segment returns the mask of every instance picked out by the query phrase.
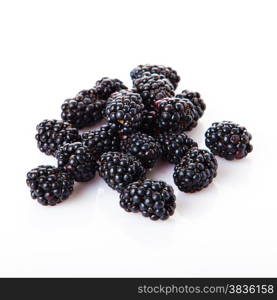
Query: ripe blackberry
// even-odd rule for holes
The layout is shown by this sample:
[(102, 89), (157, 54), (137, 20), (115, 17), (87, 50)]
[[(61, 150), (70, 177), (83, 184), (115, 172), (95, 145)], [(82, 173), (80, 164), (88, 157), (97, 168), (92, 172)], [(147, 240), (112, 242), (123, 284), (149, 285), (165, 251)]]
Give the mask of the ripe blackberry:
[(161, 154), (161, 149), (159, 144), (156, 140), (156, 139), (149, 135), (142, 133), (137, 132), (133, 134), (126, 138), (121, 141), (121, 150), (125, 153), (132, 155), (141, 161), (142, 165), (147, 169), (152, 168)]
[(186, 99), (182, 99), (174, 97), (175, 98), (165, 98), (161, 100), (155, 102), (155, 106), (157, 113), (157, 123), (159, 129), (163, 132), (179, 132), (184, 130), (192, 121), (194, 117), (193, 112), (193, 105), (190, 101)]
[(162, 98), (174, 96), (174, 88), (173, 86), (168, 79), (165, 78), (165, 76), (157, 74), (151, 74), (146, 72), (143, 77), (134, 80), (134, 87), (136, 91), (140, 94), (146, 107), (146, 108), (151, 110), (154, 106), (154, 102), (157, 100), (164, 99)]
[(62, 111), (61, 116), (63, 120), (68, 122), (74, 126), (74, 127), (81, 128), (92, 125), (103, 118), (103, 110), (105, 106), (105, 100), (101, 99), (98, 99), (95, 90), (91, 89), (92, 90), (84, 90), (78, 93), (76, 97), (71, 99), (66, 99), (61, 107)]
[(152, 136), (156, 136), (158, 134), (157, 121), (157, 113), (153, 110), (144, 110), (142, 113), (142, 117), (140, 126), (139, 127), (139, 131), (140, 131), (147, 134)]
[(206, 146), (210, 149), (212, 153), (228, 160), (240, 159), (245, 157), (249, 153), (253, 150), (253, 146), (249, 143), (252, 138), (251, 134), (243, 127), (230, 121), (224, 121), (222, 122), (217, 122), (213, 123), (211, 127), (206, 131), (205, 135), (206, 139), (205, 140)]
[(85, 182), (90, 180), (94, 178), (96, 171), (97, 165), (93, 158), (93, 157), (89, 149), (80, 142), (74, 142), (76, 143), (66, 144), (60, 148), (56, 153), (56, 157), (58, 161), (58, 167), (62, 169), (67, 172), (71, 173), (73, 176), (75, 181), (80, 182)]
[(142, 112), (144, 108), (140, 95), (127, 90), (121, 90), (123, 91), (114, 93), (108, 101), (105, 111), (105, 116), (109, 125), (111, 126), (111, 128), (116, 130), (122, 134), (129, 134), (135, 131), (140, 125)]
[(133, 81), (144, 76), (145, 73), (157, 74), (165, 76), (171, 83), (174, 87), (176, 90), (179, 80), (180, 82), (180, 78), (176, 71), (169, 67), (164, 66), (160, 65), (151, 65), (147, 64), (145, 65), (140, 65), (131, 71), (130, 75)]
[(203, 115), (206, 108), (206, 104), (204, 102), (201, 98), (201, 95), (197, 92), (192, 92), (187, 90), (183, 90), (181, 94), (176, 95), (176, 97), (182, 99), (186, 99), (190, 100), (194, 107), (193, 108), (193, 113), (194, 117), (190, 125), (189, 123), (184, 130), (189, 131), (197, 126), (198, 121)]
[(123, 82), (118, 79), (112, 79), (107, 77), (103, 77), (102, 79), (96, 82), (95, 87), (95, 91), (99, 99), (107, 100), (109, 98), (112, 93), (119, 91), (123, 89), (127, 89), (127, 88), (123, 83)]
[(99, 174), (105, 181), (110, 187), (120, 192), (129, 184), (133, 182), (144, 178), (146, 172), (140, 161), (133, 156), (117, 152), (108, 152), (103, 154), (100, 158), (99, 163)]
[(40, 151), (48, 155), (54, 155), (58, 148), (63, 145), (67, 143), (75, 142), (80, 140), (80, 136), (77, 129), (72, 127), (69, 123), (52, 119), (54, 120), (45, 120), (37, 125), (36, 129), (37, 133), (35, 137), (36, 138), (38, 147)]
[(98, 129), (85, 132), (82, 135), (82, 139), (83, 145), (85, 145), (89, 149), (92, 154), (93, 158), (97, 161), (101, 155), (106, 152), (113, 151), (119, 151), (120, 149), (120, 140), (118, 135), (117, 132), (108, 125), (103, 125)]
[(33, 199), (37, 199), (38, 202), (43, 205), (49, 205), (53, 206), (65, 200), (69, 197), (73, 190), (73, 186), (74, 182), (72, 175), (57, 168), (52, 166), (46, 165), (42, 165), (33, 169), (27, 173), (27, 177), (26, 184), (30, 187), (31, 191), (31, 196)]
[(168, 217), (173, 215), (176, 207), (176, 198), (174, 194), (173, 188), (169, 185), (162, 181), (158, 181), (154, 180), (146, 179), (147, 180), (135, 182), (130, 184), (121, 192), (120, 197), (120, 206), (128, 212), (141, 212), (144, 217), (148, 217), (154, 221), (159, 219), (164, 220), (168, 219)]
[(157, 139), (161, 146), (163, 159), (164, 159), (171, 163), (176, 164), (180, 163), (181, 159), (187, 154), (187, 152), (193, 148), (197, 148), (199, 146), (198, 145), (193, 139), (189, 137), (184, 133), (179, 134), (171, 133), (163, 133), (165, 134), (160, 134), (157, 138)]
[(95, 89), (91, 89), (85, 90), (87, 89), (83, 90), (80, 91), (80, 93), (79, 91), (75, 97), (88, 98), (89, 98), (93, 99), (97, 97), (97, 95)]
[(189, 193), (199, 191), (208, 186), (216, 175), (217, 167), (217, 162), (213, 154), (206, 150), (198, 149), (193, 149), (188, 152), (186, 156), (184, 156), (180, 163), (175, 166), (173, 175), (174, 181), (177, 186), (181, 191)]

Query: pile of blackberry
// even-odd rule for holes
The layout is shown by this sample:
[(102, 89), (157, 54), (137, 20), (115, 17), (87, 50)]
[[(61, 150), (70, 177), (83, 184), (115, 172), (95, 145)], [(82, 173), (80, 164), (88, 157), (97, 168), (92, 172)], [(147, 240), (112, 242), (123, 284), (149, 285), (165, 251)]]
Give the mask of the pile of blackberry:
[[(252, 136), (244, 127), (230, 121), (216, 122), (205, 132), (205, 142), (209, 150), (198, 148), (198, 143), (186, 134), (197, 126), (206, 109), (206, 105), (199, 93), (185, 90), (180, 93), (174, 93), (181, 79), (175, 69), (160, 65), (139, 65), (130, 72), (133, 85), (130, 89), (120, 80), (104, 77), (96, 82), (92, 88), (79, 91), (76, 96), (66, 99), (61, 106), (61, 120), (47, 119), (38, 124), (35, 138), (40, 152), (56, 157), (56, 166), (41, 165), (28, 172), (26, 182), (30, 189), (31, 197), (43, 205), (53, 206), (67, 199), (72, 193), (75, 182), (81, 184), (92, 180), (97, 173), (110, 187), (119, 193), (119, 204), (126, 212), (138, 212), (151, 220), (166, 220), (175, 213), (176, 199), (173, 188), (162, 180), (151, 180), (149, 171), (158, 166), (158, 161), (161, 159), (174, 165), (173, 179), (176, 186), (181, 192), (192, 193), (205, 189), (217, 175), (218, 163), (214, 155), (230, 160), (243, 159), (254, 149), (250, 143)], [(95, 129), (86, 128), (103, 120), (107, 123)]]

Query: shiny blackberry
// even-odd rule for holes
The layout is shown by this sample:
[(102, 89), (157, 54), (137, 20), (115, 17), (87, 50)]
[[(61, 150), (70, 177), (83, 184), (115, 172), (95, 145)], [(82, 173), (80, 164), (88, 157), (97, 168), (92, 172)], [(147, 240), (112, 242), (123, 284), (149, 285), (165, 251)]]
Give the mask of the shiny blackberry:
[(130, 212), (141, 212), (144, 217), (149, 217), (152, 221), (159, 220), (165, 220), (172, 216), (176, 207), (176, 198), (174, 194), (173, 188), (169, 185), (162, 181), (147, 179), (143, 181), (134, 182), (130, 184), (121, 192), (120, 197), (120, 205), (125, 211)]
[(53, 206), (65, 200), (69, 197), (73, 190), (74, 181), (72, 175), (57, 168), (52, 166), (46, 165), (42, 165), (33, 169), (27, 173), (27, 177), (26, 184), (30, 187), (31, 197), (37, 200), (40, 204)]
[(206, 108), (206, 105), (198, 92), (192, 92), (187, 90), (183, 90), (181, 94), (176, 95), (176, 97), (182, 99), (186, 99), (190, 100), (193, 105), (193, 115), (194, 117), (191, 123), (187, 125), (185, 129), (183, 130), (189, 131), (197, 126), (198, 121), (203, 115)]
[(111, 126), (107, 125), (103, 125), (98, 129), (85, 132), (82, 135), (82, 141), (84, 146), (88, 147), (94, 159), (97, 160), (103, 153), (111, 151), (119, 151), (120, 149), (120, 139), (116, 130), (112, 129)]
[(180, 163), (181, 159), (187, 154), (187, 152), (193, 148), (197, 148), (199, 146), (198, 145), (193, 139), (189, 137), (184, 133), (179, 134), (171, 133), (166, 133), (158, 135), (157, 139), (161, 146), (163, 159), (171, 163), (176, 164)]
[(105, 111), (105, 116), (107, 121), (111, 128), (116, 130), (122, 134), (129, 134), (135, 132), (139, 127), (141, 123), (141, 117), (144, 107), (142, 100), (139, 94), (126, 90), (121, 90), (123, 91), (114, 93), (108, 101)]
[(181, 191), (189, 193), (199, 191), (206, 187), (210, 184), (217, 173), (217, 162), (213, 154), (206, 150), (198, 149), (193, 149), (188, 152), (182, 159), (180, 163), (175, 166), (173, 175), (174, 181), (176, 185)]
[(123, 82), (118, 79), (112, 79), (107, 77), (103, 77), (102, 79), (96, 82), (95, 89), (96, 94), (99, 99), (107, 100), (110, 96), (113, 93), (119, 91), (123, 89), (127, 89), (127, 88), (123, 83)]
[(180, 99), (175, 97), (173, 98), (165, 98), (161, 100), (155, 102), (155, 106), (157, 113), (157, 126), (161, 132), (180, 132), (184, 130), (192, 121), (194, 117), (193, 110), (193, 104), (189, 100), (185, 99)]
[(97, 96), (95, 89), (92, 88), (92, 89), (85, 90), (87, 89), (81, 90), (80, 93), (79, 91), (75, 97), (85, 98), (89, 98), (93, 99), (98, 97)]
[(48, 155), (54, 155), (58, 148), (67, 143), (75, 142), (80, 140), (80, 136), (77, 129), (72, 127), (69, 123), (53, 119), (54, 120), (47, 120), (47, 119), (42, 122), (38, 124), (36, 128), (37, 132), (35, 136), (37, 143), (38, 147), (40, 151)]
[(222, 122), (217, 122), (213, 123), (211, 127), (206, 131), (205, 136), (205, 140), (206, 146), (210, 149), (212, 153), (228, 160), (240, 159), (245, 157), (253, 150), (253, 146), (250, 143), (252, 137), (250, 133), (246, 129), (246, 128), (230, 121), (224, 121)]
[(161, 148), (160, 144), (156, 141), (156, 139), (149, 135), (142, 133), (135, 133), (121, 141), (121, 151), (128, 154), (132, 155), (142, 162), (142, 164), (146, 169), (153, 168), (158, 158), (160, 157), (161, 153)]
[(62, 169), (67, 172), (71, 173), (73, 176), (75, 181), (80, 182), (85, 182), (90, 180), (94, 178), (97, 169), (97, 165), (89, 149), (80, 142), (74, 142), (76, 143), (66, 144), (60, 148), (56, 153), (56, 157), (58, 162), (58, 167)]
[(119, 192), (123, 190), (129, 184), (133, 182), (144, 178), (146, 172), (140, 161), (133, 156), (125, 154), (118, 152), (108, 152), (103, 154), (100, 158), (99, 163), (99, 174), (111, 188), (116, 190)]
[(180, 77), (175, 70), (172, 69), (172, 68), (161, 65), (151, 65), (148, 64), (144, 65), (140, 65), (135, 68), (131, 71), (130, 75), (133, 81), (144, 76), (145, 73), (157, 74), (165, 76), (171, 83), (174, 87), (174, 89), (176, 89), (179, 81), (180, 81)]
[(172, 84), (170, 82), (165, 76), (157, 74), (151, 74), (146, 72), (143, 77), (137, 79), (133, 82), (135, 90), (140, 94), (147, 109), (151, 110), (154, 106), (154, 102), (157, 100), (164, 99), (162, 98), (174, 96), (174, 88)]
[(61, 116), (63, 120), (71, 124), (77, 128), (83, 128), (87, 126), (93, 125), (95, 123), (99, 121), (103, 118), (103, 110), (106, 104), (105, 100), (98, 98), (94, 89), (89, 90), (84, 90), (78, 93), (76, 97), (71, 99), (66, 99), (61, 107), (62, 111)]

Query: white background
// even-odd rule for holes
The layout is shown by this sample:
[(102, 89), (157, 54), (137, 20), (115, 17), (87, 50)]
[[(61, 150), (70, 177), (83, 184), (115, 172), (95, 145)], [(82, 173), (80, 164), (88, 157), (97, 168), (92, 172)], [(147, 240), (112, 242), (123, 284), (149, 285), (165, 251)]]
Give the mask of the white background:
[[(277, 276), (276, 254), (277, 250), (276, 144), (276, 85), (277, 55), (276, 32), (277, 25), (275, 1), (148, 1), (80, 1), (4, 1), (0, 5), (0, 31), (1, 146), (0, 269), (1, 276), (209, 276)], [(231, 120), (246, 126), (253, 136), (254, 151), (244, 160), (232, 162), (219, 159), (218, 177), (208, 188), (196, 194), (183, 194), (176, 189), (177, 207), (175, 215), (166, 222), (153, 222), (137, 214), (128, 214), (119, 207), (118, 194), (112, 190), (98, 177), (86, 184), (76, 184), (72, 197), (56, 207), (43, 207), (31, 199), (25, 181), (27, 171), (41, 164), (55, 164), (55, 160), (38, 151), (34, 138), (36, 124), (46, 118), (59, 118), (61, 102), (66, 98), (74, 96), (79, 90), (92, 87), (101, 76), (118, 77), (130, 86), (129, 71), (140, 63), (165, 64), (177, 69), (182, 78), (178, 91), (185, 89), (198, 90), (206, 101), (207, 109), (199, 125), (190, 134), (203, 148), (205, 131), (213, 121)], [(172, 183), (172, 166), (161, 162), (148, 176)]]

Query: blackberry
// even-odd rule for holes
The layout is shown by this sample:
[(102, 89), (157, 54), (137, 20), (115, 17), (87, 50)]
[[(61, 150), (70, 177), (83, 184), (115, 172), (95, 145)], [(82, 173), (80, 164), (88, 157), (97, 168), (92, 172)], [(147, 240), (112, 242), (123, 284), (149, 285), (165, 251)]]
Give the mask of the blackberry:
[(139, 127), (139, 131), (140, 131), (147, 134), (152, 136), (156, 136), (158, 134), (157, 125), (157, 113), (153, 110), (144, 110), (142, 113), (142, 117), (140, 126)]
[(144, 178), (146, 172), (140, 161), (133, 156), (117, 152), (108, 152), (103, 154), (100, 158), (99, 163), (99, 174), (105, 181), (110, 187), (120, 192), (129, 184), (133, 182)]
[(122, 134), (129, 134), (135, 131), (140, 125), (142, 112), (144, 108), (140, 95), (127, 90), (122, 91), (120, 92), (114, 93), (108, 101), (105, 111), (105, 116), (109, 125), (111, 126), (111, 128), (116, 130)]
[(85, 90), (81, 90), (80, 93), (79, 91), (75, 97), (87, 98), (91, 98), (92, 99), (97, 98), (97, 94), (95, 90), (96, 89), (87, 89), (89, 90), (83, 89)]
[(180, 78), (176, 71), (169, 67), (167, 67), (160, 65), (151, 65), (147, 64), (145, 65), (140, 65), (131, 71), (130, 75), (133, 81), (144, 76), (145, 73), (157, 74), (165, 76), (171, 83), (174, 87), (176, 90), (179, 80), (180, 82)]
[(192, 121), (194, 117), (193, 110), (193, 105), (190, 101), (186, 99), (182, 99), (174, 97), (175, 98), (165, 98), (161, 100), (155, 102), (155, 105), (157, 113), (157, 125), (161, 132), (180, 132), (184, 130)]
[(165, 134), (160, 134), (157, 138), (157, 139), (161, 146), (163, 159), (171, 163), (176, 164), (180, 163), (181, 159), (185, 156), (190, 149), (199, 147), (198, 146), (198, 145), (193, 139), (189, 137), (184, 133), (179, 134), (171, 133), (163, 133)]
[(165, 78), (165, 76), (157, 74), (151, 74), (146, 72), (143, 77), (134, 80), (134, 87), (136, 91), (140, 94), (147, 109), (152, 109), (154, 106), (154, 102), (157, 100), (164, 99), (162, 98), (174, 96), (174, 88), (173, 86), (168, 79)]
[(43, 205), (49, 205), (53, 206), (65, 200), (69, 197), (73, 190), (74, 181), (72, 175), (57, 168), (52, 166), (46, 165), (42, 165), (33, 169), (27, 173), (27, 177), (26, 184), (30, 187), (31, 191), (31, 196), (33, 199), (37, 199), (38, 202)]
[(240, 159), (245, 157), (249, 153), (253, 150), (253, 146), (250, 143), (252, 137), (250, 133), (246, 129), (246, 128), (239, 125), (230, 121), (224, 121), (222, 122), (217, 122), (213, 123), (211, 127), (206, 131), (205, 136), (205, 140), (206, 146), (210, 149), (212, 153), (228, 160)]
[(68, 122), (77, 128), (83, 128), (92, 125), (103, 118), (103, 110), (105, 106), (105, 100), (101, 99), (98, 99), (95, 90), (91, 89), (92, 90), (84, 90), (78, 93), (76, 97), (71, 99), (66, 99), (62, 105), (62, 111), (61, 116), (63, 120)]
[(192, 92), (187, 90), (183, 90), (181, 94), (176, 95), (176, 97), (182, 99), (186, 99), (190, 100), (194, 107), (193, 108), (193, 113), (194, 117), (191, 123), (186, 126), (184, 130), (189, 131), (197, 126), (198, 121), (203, 115), (206, 108), (206, 104), (204, 102), (201, 98), (201, 95), (197, 92)]
[(141, 212), (144, 217), (149, 217), (152, 221), (159, 220), (164, 220), (168, 219), (168, 217), (173, 215), (176, 207), (176, 198), (174, 194), (173, 188), (169, 185), (162, 181), (158, 181), (149, 179), (145, 179), (147, 180), (135, 182), (128, 185), (127, 188), (122, 191), (120, 195), (120, 206), (128, 212)]
[(213, 154), (206, 150), (199, 149), (195, 149), (189, 151), (186, 156), (183, 157), (180, 163), (175, 166), (173, 175), (174, 181), (177, 186), (181, 191), (189, 193), (199, 191), (208, 186), (216, 175), (217, 169), (217, 162)]
[(110, 96), (113, 93), (119, 91), (123, 89), (127, 89), (127, 88), (123, 83), (123, 82), (118, 79), (111, 79), (107, 77), (103, 77), (102, 79), (96, 82), (95, 89), (96, 94), (99, 99), (107, 100)]
[(58, 148), (63, 145), (67, 143), (75, 142), (80, 140), (80, 136), (77, 129), (72, 127), (69, 123), (52, 119), (54, 120), (47, 120), (47, 119), (42, 122), (38, 124), (36, 128), (37, 132), (36, 136), (37, 144), (40, 151), (48, 155), (54, 155)]
[(75, 181), (80, 182), (85, 182), (90, 180), (94, 178), (96, 171), (97, 165), (93, 158), (93, 157), (89, 149), (80, 142), (74, 142), (76, 143), (66, 144), (60, 148), (56, 153), (56, 157), (58, 161), (58, 167), (64, 170), (64, 171), (72, 173)]
[(120, 149), (120, 140), (118, 135), (117, 132), (108, 125), (103, 125), (98, 129), (85, 132), (82, 135), (82, 139), (83, 145), (85, 145), (90, 151), (91, 152), (94, 159), (97, 160), (103, 153), (111, 151), (119, 151)]
[(142, 165), (147, 169), (152, 168), (161, 154), (161, 149), (159, 144), (156, 140), (156, 139), (149, 135), (142, 133), (137, 132), (124, 139), (121, 142), (121, 150), (125, 153), (132, 155), (141, 161)]

